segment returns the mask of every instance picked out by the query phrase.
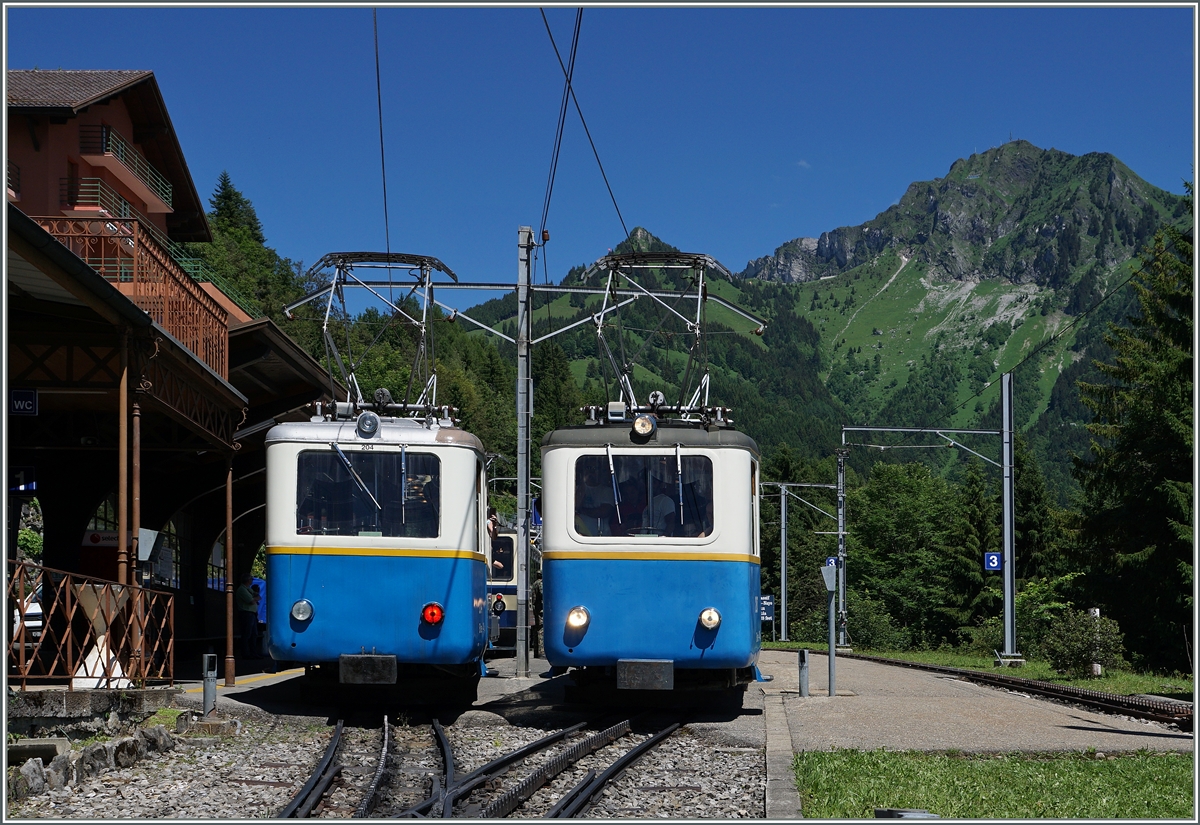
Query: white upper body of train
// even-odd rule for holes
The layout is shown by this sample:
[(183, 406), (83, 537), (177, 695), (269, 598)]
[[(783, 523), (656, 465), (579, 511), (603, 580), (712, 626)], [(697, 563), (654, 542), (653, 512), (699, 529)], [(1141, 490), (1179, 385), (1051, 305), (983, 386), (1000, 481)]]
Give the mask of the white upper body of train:
[(366, 411), (353, 420), (319, 420), (276, 425), (267, 433), (267, 494), (266, 539), (268, 548), (305, 547), (380, 549), (402, 546), (420, 549), (450, 549), (483, 556), (482, 536), (486, 535), (484, 448), (478, 437), (451, 425), (451, 421), (384, 417)]
[(628, 424), (601, 423), (557, 429), (542, 441), (543, 497), (543, 553), (559, 559), (577, 555), (595, 558), (597, 553), (613, 551), (641, 558), (723, 558), (757, 562), (759, 555), (758, 516), (758, 448), (751, 437), (725, 426), (703, 426), (689, 422), (663, 421), (647, 436), (640, 435)]

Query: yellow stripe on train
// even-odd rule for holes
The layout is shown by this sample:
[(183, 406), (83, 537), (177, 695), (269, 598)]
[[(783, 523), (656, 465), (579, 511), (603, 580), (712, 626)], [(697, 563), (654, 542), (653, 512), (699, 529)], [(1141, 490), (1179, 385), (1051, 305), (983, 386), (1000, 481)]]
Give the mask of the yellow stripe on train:
[(399, 557), (449, 559), (465, 559), (486, 563), (486, 556), (476, 551), (441, 549), (376, 548), (319, 546), (313, 547), (284, 546), (267, 546), (266, 553), (272, 555), (310, 555)]
[(734, 562), (761, 564), (760, 558), (749, 554), (717, 553), (622, 551), (546, 551), (541, 557), (545, 560), (626, 560), (707, 561)]

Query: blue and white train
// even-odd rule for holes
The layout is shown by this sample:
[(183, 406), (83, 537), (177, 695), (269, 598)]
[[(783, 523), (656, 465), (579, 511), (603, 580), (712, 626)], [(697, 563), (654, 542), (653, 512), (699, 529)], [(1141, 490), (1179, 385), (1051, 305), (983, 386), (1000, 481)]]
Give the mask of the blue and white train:
[(623, 401), (591, 409), (588, 424), (555, 429), (542, 440), (543, 496), (542, 565), (546, 656), (553, 667), (572, 669), (576, 685), (607, 684), (626, 689), (683, 689), (691, 687), (734, 687), (755, 680), (760, 647), (759, 452), (754, 440), (733, 428), (722, 408), (710, 408), (697, 415), (670, 418), (663, 407), (629, 409)]
[(349, 408), (343, 416), (275, 426), (267, 433), (267, 577), (271, 587), (267, 621), (269, 654), (276, 660), (305, 663), (345, 684), (426, 683), (431, 677), (446, 689), (441, 695), (474, 698), (487, 642), (486, 588), (487, 574), (484, 449), (478, 437), (454, 426), (446, 407), (438, 417), (395, 417)]

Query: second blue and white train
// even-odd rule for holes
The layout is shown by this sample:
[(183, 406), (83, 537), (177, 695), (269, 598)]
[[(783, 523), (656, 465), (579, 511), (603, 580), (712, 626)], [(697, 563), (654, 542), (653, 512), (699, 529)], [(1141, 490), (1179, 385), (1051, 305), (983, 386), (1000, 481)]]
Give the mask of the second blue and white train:
[(592, 408), (588, 424), (557, 429), (542, 440), (543, 494), (542, 564), (546, 656), (553, 667), (571, 669), (577, 684), (608, 683), (618, 688), (667, 690), (691, 687), (734, 687), (754, 680), (760, 647), (759, 452), (754, 440), (733, 428), (716, 407), (684, 419), (657, 408), (630, 409), (618, 401), (605, 408)]

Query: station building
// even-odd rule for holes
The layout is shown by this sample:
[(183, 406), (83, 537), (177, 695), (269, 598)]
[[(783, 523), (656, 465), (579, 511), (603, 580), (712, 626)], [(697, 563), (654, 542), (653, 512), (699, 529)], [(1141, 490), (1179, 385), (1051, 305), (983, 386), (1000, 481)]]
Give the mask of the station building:
[[(162, 668), (212, 651), (225, 659), (225, 681), (233, 683), (232, 592), (264, 543), (265, 431), (276, 422), (307, 419), (312, 401), (328, 401), (335, 388), (327, 371), (267, 317), (251, 296), (240, 295), (181, 244), (213, 240), (204, 210), (154, 74), (149, 71), (15, 71), (7, 71), (6, 338), (7, 593), (9, 682), (54, 681), (114, 687), (113, 676), (170, 678)], [(42, 508), (42, 557), (30, 565), (17, 557), (20, 506), (35, 496)]]

